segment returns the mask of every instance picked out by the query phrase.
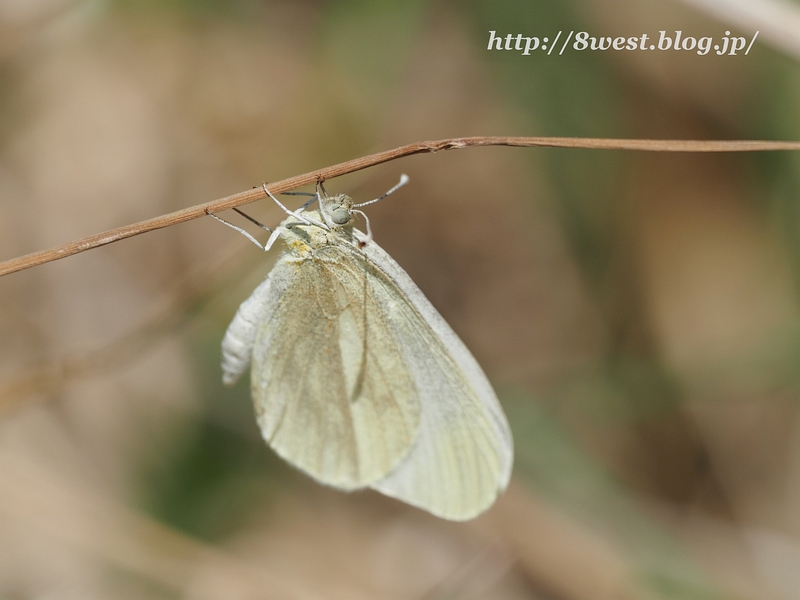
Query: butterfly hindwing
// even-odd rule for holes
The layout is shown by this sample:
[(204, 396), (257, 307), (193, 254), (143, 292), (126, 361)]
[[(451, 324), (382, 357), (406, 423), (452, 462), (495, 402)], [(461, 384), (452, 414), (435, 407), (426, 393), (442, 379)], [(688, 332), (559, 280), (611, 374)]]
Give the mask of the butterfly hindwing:
[(409, 277), (392, 258), (373, 242), (364, 249), (372, 263), (378, 266), (382, 276), (375, 279), (373, 286), (383, 288), (377, 296), (399, 307), (391, 323), (412, 366), (422, 411), (420, 430), (415, 446), (403, 462), (384, 478), (371, 485), (377, 490), (445, 518), (459, 521), (472, 518), (490, 506), (508, 484), (513, 458), (513, 442), (506, 418), (491, 386), (474, 357)]

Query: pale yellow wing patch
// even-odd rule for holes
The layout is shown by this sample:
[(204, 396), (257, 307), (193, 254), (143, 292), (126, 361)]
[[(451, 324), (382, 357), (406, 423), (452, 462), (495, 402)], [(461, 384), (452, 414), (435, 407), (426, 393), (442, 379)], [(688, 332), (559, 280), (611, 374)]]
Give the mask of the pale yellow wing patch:
[(325, 260), (282, 258), (274, 268), (282, 270), (275, 276), (289, 280), (272, 314), (259, 324), (253, 353), (252, 388), (258, 421), (265, 438), (278, 454), (322, 483), (345, 489), (363, 487), (383, 477), (402, 460), (415, 441), (420, 422), (420, 405), (410, 364), (381, 304), (376, 302), (363, 266), (349, 253), (331, 246)]

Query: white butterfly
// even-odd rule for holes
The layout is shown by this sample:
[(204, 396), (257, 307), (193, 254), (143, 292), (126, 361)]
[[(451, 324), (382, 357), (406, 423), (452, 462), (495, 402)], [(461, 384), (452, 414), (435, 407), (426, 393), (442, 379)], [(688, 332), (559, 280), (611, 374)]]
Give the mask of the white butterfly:
[[(486, 510), (508, 484), (513, 460), (513, 442), (506, 417), (487, 378), (467, 348), (400, 266), (373, 241), (368, 220), (366, 235), (352, 226), (351, 219), (360, 207), (383, 198), (409, 181), (404, 174), (398, 185), (376, 200), (356, 205), (347, 195), (328, 196), (320, 183), (313, 198), (298, 211), (289, 211), (263, 186), (268, 195), (290, 215), (272, 233), (263, 250), (268, 250), (279, 236), (288, 247), (265, 280), (240, 307), (222, 342), (223, 383), (233, 385), (251, 362), (251, 386), (258, 423), (266, 441), (282, 458), (323, 484), (344, 490), (371, 488), (449, 520), (467, 520)], [(237, 226), (222, 221), (245, 235), (261, 247), (255, 239)], [(320, 209), (305, 211), (316, 200)]]

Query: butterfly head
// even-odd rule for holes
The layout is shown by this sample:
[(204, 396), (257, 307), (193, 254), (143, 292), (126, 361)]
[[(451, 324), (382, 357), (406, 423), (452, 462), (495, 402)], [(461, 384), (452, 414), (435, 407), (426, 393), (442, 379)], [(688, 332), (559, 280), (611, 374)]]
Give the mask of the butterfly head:
[(334, 227), (339, 227), (349, 224), (351, 220), (354, 203), (353, 199), (345, 194), (339, 194), (332, 196), (321, 196), (321, 210), (327, 222)]

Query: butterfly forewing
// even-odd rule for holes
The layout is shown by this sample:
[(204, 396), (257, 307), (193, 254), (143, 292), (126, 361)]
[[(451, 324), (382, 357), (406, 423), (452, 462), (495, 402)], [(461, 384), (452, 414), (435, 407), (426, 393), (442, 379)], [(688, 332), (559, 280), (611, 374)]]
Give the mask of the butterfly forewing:
[(346, 489), (363, 487), (386, 475), (407, 453), (415, 441), (420, 421), (420, 408), (410, 364), (396, 334), (390, 329), (384, 307), (377, 303), (362, 264), (350, 253), (332, 246), (311, 259), (297, 259), (284, 254), (275, 267), (277, 279), (289, 281), (272, 313), (259, 324), (253, 355), (252, 389), (258, 421), (264, 436), (278, 453), (291, 463), (324, 483)]

